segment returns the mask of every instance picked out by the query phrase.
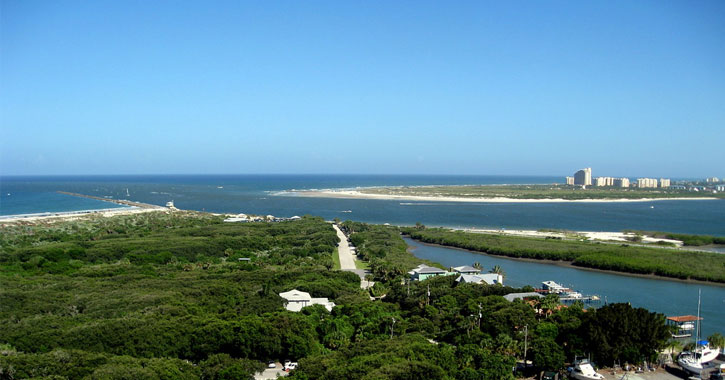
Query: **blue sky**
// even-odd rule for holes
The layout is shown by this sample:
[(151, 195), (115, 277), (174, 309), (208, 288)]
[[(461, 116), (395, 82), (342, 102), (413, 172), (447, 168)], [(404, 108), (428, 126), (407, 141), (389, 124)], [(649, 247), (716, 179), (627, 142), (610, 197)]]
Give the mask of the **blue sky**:
[(217, 2), (149, 1), (0, 1), (0, 172), (8, 174), (286, 173), (479, 174), (565, 175), (585, 166), (594, 167), (594, 175), (696, 177), (725, 176), (725, 1), (507, 1), (493, 2), (357, 1)]

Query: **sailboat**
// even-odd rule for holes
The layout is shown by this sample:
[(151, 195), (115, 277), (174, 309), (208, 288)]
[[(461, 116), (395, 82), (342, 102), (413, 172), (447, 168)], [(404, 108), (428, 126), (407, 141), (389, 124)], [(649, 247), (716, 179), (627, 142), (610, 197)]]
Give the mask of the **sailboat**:
[(677, 361), (680, 366), (687, 371), (700, 376), (705, 364), (717, 358), (720, 352), (720, 348), (710, 348), (708, 340), (700, 340), (700, 317), (701, 289), (698, 292), (698, 304), (696, 342), (695, 348), (689, 352), (687, 351), (680, 354)]
[(128, 187), (126, 190), (126, 196), (129, 197), (130, 195)]

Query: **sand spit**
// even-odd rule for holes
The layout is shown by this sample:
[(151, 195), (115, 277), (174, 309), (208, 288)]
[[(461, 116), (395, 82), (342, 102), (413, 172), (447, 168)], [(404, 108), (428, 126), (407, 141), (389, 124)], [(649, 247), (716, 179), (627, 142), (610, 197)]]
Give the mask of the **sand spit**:
[(643, 202), (669, 200), (714, 200), (719, 198), (710, 197), (694, 198), (663, 198), (617, 199), (583, 199), (571, 200), (558, 198), (546, 199), (522, 199), (498, 197), (490, 198), (459, 197), (437, 196), (422, 196), (366, 193), (355, 190), (323, 190), (303, 191), (290, 191), (285, 193), (308, 197), (328, 198), (361, 199), (396, 200), (412, 201), (447, 202), (491, 203), (561, 203), (565, 202), (584, 203), (602, 203), (625, 202)]

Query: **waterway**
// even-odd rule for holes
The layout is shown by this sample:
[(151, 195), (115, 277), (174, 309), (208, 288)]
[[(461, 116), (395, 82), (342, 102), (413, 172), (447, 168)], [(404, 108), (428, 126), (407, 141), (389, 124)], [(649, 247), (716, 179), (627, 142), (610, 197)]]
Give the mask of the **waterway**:
[(668, 315), (684, 315), (697, 313), (698, 289), (702, 289), (702, 299), (701, 314), (704, 319), (702, 325), (702, 333), (704, 337), (717, 332), (725, 335), (725, 286), (711, 285), (623, 275), (582, 269), (560, 265), (512, 259), (482, 254), (464, 250), (424, 244), (408, 238), (404, 238), (415, 256), (437, 262), (447, 267), (470, 265), (478, 261), (486, 271), (496, 265), (501, 266), (505, 273), (504, 285), (521, 288), (526, 285), (540, 287), (543, 281), (551, 280), (576, 290), (586, 295), (599, 295), (602, 300), (610, 303), (619, 302), (628, 302), (635, 307), (641, 307)]

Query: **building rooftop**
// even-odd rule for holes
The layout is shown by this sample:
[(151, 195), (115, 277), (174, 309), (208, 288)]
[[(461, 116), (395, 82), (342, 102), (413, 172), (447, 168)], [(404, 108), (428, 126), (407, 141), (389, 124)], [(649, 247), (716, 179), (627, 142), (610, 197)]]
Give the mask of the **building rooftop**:
[(703, 318), (702, 317), (698, 318), (697, 316), (690, 315), (686, 315), (684, 316), (671, 316), (667, 317), (667, 320), (669, 320), (680, 323), (681, 322), (691, 322), (699, 320), (703, 320)]
[(471, 266), (461, 266), (457, 267), (453, 267), (452, 269), (457, 272), (461, 273), (466, 272), (474, 272), (479, 273), (481, 270)]
[(543, 296), (542, 295), (538, 293), (534, 292), (528, 292), (526, 293), (512, 293), (505, 295), (504, 294), (504, 298), (510, 302), (512, 302), (516, 299), (532, 298), (533, 297), (539, 298)]
[(309, 301), (312, 299), (309, 293), (297, 290), (298, 289), (294, 289), (292, 290), (287, 292), (279, 293), (280, 297), (284, 298), (289, 301)]

